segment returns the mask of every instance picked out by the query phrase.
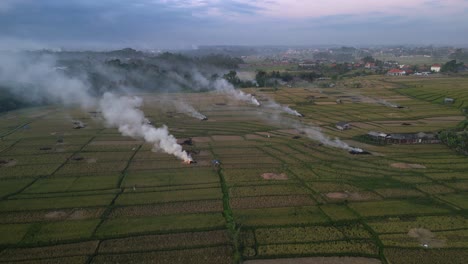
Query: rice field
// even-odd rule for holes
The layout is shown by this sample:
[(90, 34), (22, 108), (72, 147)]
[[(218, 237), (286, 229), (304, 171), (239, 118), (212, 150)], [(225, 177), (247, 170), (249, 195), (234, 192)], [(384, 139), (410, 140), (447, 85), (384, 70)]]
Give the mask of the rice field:
[[(0, 263), (237, 263), (264, 259), (343, 256), (372, 258), (381, 263), (440, 263), (448, 259), (451, 264), (466, 260), (468, 229), (468, 157), (456, 153), (443, 144), (380, 145), (361, 140), (369, 131), (392, 133), (434, 132), (454, 127), (466, 118), (462, 110), (468, 106), (468, 79), (460, 77), (422, 78), (386, 78), (371, 76), (363, 78), (340, 81), (332, 88), (249, 89), (259, 98), (271, 98), (304, 114), (301, 118), (246, 104), (218, 94), (169, 94), (166, 98), (188, 102), (209, 118), (202, 122), (163, 104), (158, 95), (144, 93), (146, 115), (156, 126), (165, 124), (180, 143), (192, 139), (182, 147), (191, 153), (197, 163), (188, 165), (168, 154), (152, 151), (152, 146), (138, 139), (121, 136), (116, 129), (108, 128), (81, 110), (46, 107), (24, 109), (0, 115)], [(295, 129), (294, 122), (317, 128), (333, 140), (337, 137), (350, 146), (362, 148), (373, 155), (352, 155), (346, 150), (325, 145)], [(84, 129), (74, 129), (69, 116), (88, 124)], [(352, 129), (340, 131), (334, 125), (340, 121), (350, 122)], [(400, 105), (401, 109), (382, 105), (381, 100)], [(445, 96), (456, 99), (454, 104), (443, 104)], [(360, 81), (363, 88), (350, 88), (350, 83)]]

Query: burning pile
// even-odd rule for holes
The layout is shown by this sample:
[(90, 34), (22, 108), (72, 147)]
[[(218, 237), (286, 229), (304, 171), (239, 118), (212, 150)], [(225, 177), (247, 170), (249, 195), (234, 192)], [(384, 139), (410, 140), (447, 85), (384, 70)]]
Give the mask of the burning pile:
[(349, 153), (353, 155), (371, 155), (371, 153), (362, 149), (358, 148), (351, 148), (353, 149), (349, 150)]
[(73, 123), (73, 128), (76, 129), (81, 129), (86, 127), (86, 123), (85, 125), (82, 121), (76, 120), (74, 120)]

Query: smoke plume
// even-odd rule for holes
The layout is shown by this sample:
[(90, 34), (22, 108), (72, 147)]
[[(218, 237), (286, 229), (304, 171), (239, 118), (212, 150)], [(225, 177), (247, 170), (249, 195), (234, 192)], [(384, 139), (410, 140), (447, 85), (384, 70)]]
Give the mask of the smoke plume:
[(315, 127), (309, 127), (311, 126), (307, 127), (301, 127), (295, 128), (298, 130), (303, 132), (310, 138), (318, 141), (325, 145), (333, 147), (338, 148), (344, 149), (349, 151), (362, 152), (363, 150), (359, 148), (355, 148), (350, 146), (346, 143), (342, 141), (338, 138), (332, 139), (321, 132), (319, 128)]
[(363, 150), (359, 148), (355, 148), (350, 146), (346, 143), (342, 141), (338, 138), (333, 139), (325, 135), (318, 127), (298, 121), (282, 115), (279, 113), (286, 112), (294, 115), (298, 114), (302, 116), (300, 113), (288, 107), (283, 106), (273, 101), (271, 101), (266, 104), (266, 108), (273, 109), (274, 111), (269, 113), (263, 112), (261, 116), (268, 122), (284, 127), (292, 127), (298, 131), (302, 132), (309, 138), (313, 140), (318, 141), (324, 145), (336, 148), (344, 149), (348, 151), (362, 152)]
[(0, 57), (0, 89), (6, 89), (14, 95), (28, 102), (37, 103), (59, 103), (67, 105), (77, 105), (84, 108), (88, 108), (97, 103), (91, 94), (90, 86), (82, 78), (66, 76), (62, 71), (55, 67), (56, 63), (54, 58), (50, 56), (42, 56), (38, 58), (31, 58), (19, 53), (2, 53)]
[(303, 115), (297, 111), (287, 106), (281, 105), (277, 103), (274, 101), (271, 100), (267, 103), (262, 105), (263, 107), (270, 108), (284, 112), (288, 114), (300, 117), (303, 117)]
[(153, 151), (163, 151), (166, 153), (171, 154), (186, 162), (192, 161), (192, 158), (183, 150), (181, 145), (178, 144), (176, 138), (169, 133), (167, 126), (163, 126), (159, 128), (150, 125), (144, 114), (140, 109), (143, 104), (142, 98), (134, 96), (117, 96), (111, 93), (105, 93), (99, 103), (100, 109), (105, 120), (106, 125), (113, 127), (117, 127), (120, 133), (125, 136), (129, 136), (133, 138), (141, 138), (150, 143), (153, 144)]
[(242, 101), (248, 102), (257, 106), (261, 106), (257, 99), (253, 95), (245, 93), (240, 90), (235, 89), (234, 86), (227, 81), (223, 79), (216, 79), (218, 80), (214, 81), (213, 86), (214, 87), (216, 91), (232, 96), (236, 99)]
[(180, 101), (175, 101), (174, 103), (177, 110), (178, 111), (185, 113), (193, 117), (198, 119), (203, 120), (207, 118), (206, 116), (202, 114), (198, 111), (191, 105), (187, 103)]
[(53, 57), (49, 56), (41, 56), (33, 58), (22, 53), (0, 53), (0, 89), (6, 89), (14, 95), (28, 102), (43, 103), (55, 103), (70, 106), (79, 106), (85, 109), (99, 107), (106, 124), (111, 127), (117, 127), (121, 134), (135, 138), (141, 138), (148, 142), (152, 143), (155, 151), (162, 151), (175, 156), (187, 162), (193, 160), (176, 141), (175, 137), (170, 134), (166, 126), (156, 128), (149, 123), (140, 108), (143, 102), (139, 97), (119, 96), (106, 92), (100, 99), (96, 99), (85, 76), (70, 77), (58, 67)]

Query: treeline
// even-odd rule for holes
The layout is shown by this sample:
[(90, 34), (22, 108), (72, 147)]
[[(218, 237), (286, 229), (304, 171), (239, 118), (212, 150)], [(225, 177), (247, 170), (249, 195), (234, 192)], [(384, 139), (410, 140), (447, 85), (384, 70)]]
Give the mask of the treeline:
[(16, 98), (10, 93), (6, 90), (1, 87), (0, 88), (0, 112), (4, 112), (18, 109), (24, 107), (28, 106), (29, 104), (22, 101)]
[(97, 93), (102, 93), (103, 91), (116, 89), (120, 87), (129, 87), (147, 91), (160, 91), (167, 92), (190, 91), (204, 91), (210, 88), (203, 85), (208, 81), (217, 77), (227, 70), (234, 70), (238, 68), (239, 64), (243, 63), (243, 59), (223, 55), (213, 54), (201, 57), (190, 57), (186, 55), (166, 52), (156, 56), (122, 58), (118, 56), (104, 60), (104, 62), (96, 64), (92, 64), (86, 59), (76, 63), (76, 60), (67, 64), (67, 61), (63, 61), (66, 66), (70, 66), (68, 71), (72, 75), (81, 75), (88, 76), (89, 83)]
[(468, 50), (466, 49), (457, 49), (455, 52), (449, 55), (449, 58), (453, 60), (457, 60), (467, 62), (468, 60)]
[(247, 87), (259, 87), (276, 86), (281, 84), (285, 84), (295, 80), (301, 80), (305, 81), (312, 82), (317, 79), (323, 77), (323, 75), (315, 72), (310, 71), (294, 72), (286, 72), (274, 71), (266, 72), (268, 71), (259, 70), (256, 72), (255, 79), (251, 80), (241, 80), (238, 76), (236, 71), (232, 70), (222, 76), (225, 79), (236, 87), (246, 88)]
[(461, 122), (455, 129), (451, 129), (442, 131), (439, 134), (439, 139), (444, 143), (451, 148), (456, 150), (456, 151), (465, 155), (468, 155), (468, 130), (467, 132), (468, 124), (468, 120)]
[(464, 63), (462, 62), (458, 62), (457, 64), (457, 60), (452, 60), (442, 65), (441, 70), (441, 72), (450, 73), (448, 72), (455, 73), (464, 70)]

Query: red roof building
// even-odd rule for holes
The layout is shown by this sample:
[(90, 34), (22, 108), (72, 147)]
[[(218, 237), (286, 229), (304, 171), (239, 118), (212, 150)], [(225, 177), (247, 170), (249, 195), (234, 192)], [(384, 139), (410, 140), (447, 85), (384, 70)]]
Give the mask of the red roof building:
[(406, 75), (406, 71), (398, 69), (392, 69), (388, 71), (387, 74), (387, 75), (394, 76), (401, 76)]

